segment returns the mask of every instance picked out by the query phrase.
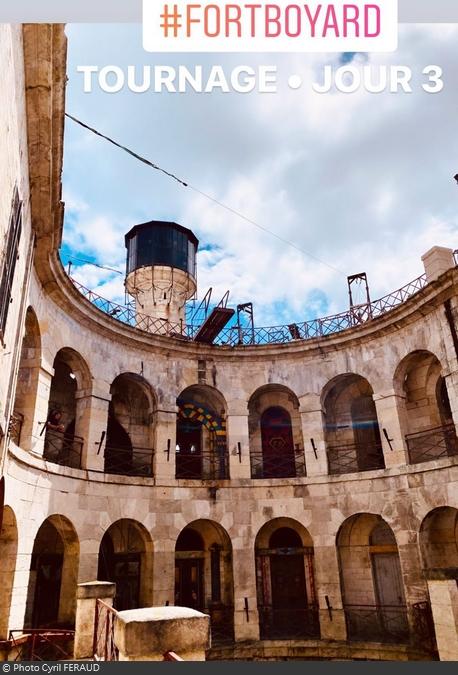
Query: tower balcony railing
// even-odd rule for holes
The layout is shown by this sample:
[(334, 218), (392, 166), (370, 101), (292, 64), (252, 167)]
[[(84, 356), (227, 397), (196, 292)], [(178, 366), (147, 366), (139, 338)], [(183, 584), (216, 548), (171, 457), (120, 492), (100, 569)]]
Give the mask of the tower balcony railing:
[(262, 640), (316, 639), (320, 639), (319, 611), (317, 605), (310, 605), (304, 608), (276, 608), (270, 605), (258, 606), (260, 629), (260, 636)]
[(362, 472), (385, 468), (383, 452), (381, 443), (366, 443), (362, 444), (348, 443), (343, 443), (328, 446), (327, 451), (329, 475), (337, 475), (356, 472)]
[(176, 452), (176, 479), (205, 480), (222, 480), (229, 479), (229, 465), (227, 449), (225, 446), (212, 451), (191, 453), (179, 451)]
[(139, 447), (125, 448), (121, 448), (109, 445), (105, 447), (104, 458), (104, 469), (105, 473), (135, 477), (153, 477), (153, 466), (154, 450), (150, 448)]
[(405, 437), (407, 446), (409, 461), (412, 464), (425, 462), (458, 455), (458, 441), (455, 426), (453, 423), (447, 425), (441, 426), (410, 434)]
[[(229, 325), (220, 332), (214, 343), (219, 345), (242, 346), (288, 343), (297, 340), (308, 340), (325, 337), (363, 324), (385, 314), (404, 302), (428, 285), (425, 274), (400, 288), (377, 300), (351, 308), (339, 314), (298, 323), (265, 327)], [(133, 305), (122, 305), (106, 299), (84, 286), (71, 276), (71, 281), (76, 288), (88, 301), (113, 319), (147, 332), (183, 340), (194, 340), (201, 326), (191, 324), (176, 324), (139, 313)]]
[(82, 437), (70, 435), (61, 431), (47, 429), (45, 434), (44, 447), (44, 451), (43, 455), (44, 459), (55, 464), (79, 469), (81, 468), (82, 452), (84, 441)]
[(301, 448), (297, 448), (292, 452), (286, 453), (282, 452), (274, 453), (275, 454), (250, 451), (251, 475), (252, 479), (289, 478), (302, 477), (306, 477), (306, 470), (304, 450)]
[(344, 609), (348, 641), (405, 644), (410, 643), (410, 634), (407, 609), (405, 605), (398, 606), (382, 605), (344, 605)]

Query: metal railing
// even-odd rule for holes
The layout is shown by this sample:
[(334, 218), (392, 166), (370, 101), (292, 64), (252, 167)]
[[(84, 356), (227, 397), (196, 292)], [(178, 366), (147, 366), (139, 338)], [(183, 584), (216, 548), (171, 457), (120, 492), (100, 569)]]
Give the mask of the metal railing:
[(447, 425), (438, 427), (415, 433), (406, 435), (406, 442), (408, 451), (409, 463), (413, 464), (458, 455), (458, 441), (454, 424)]
[(229, 478), (229, 465), (227, 447), (221, 447), (212, 452), (190, 453), (176, 452), (176, 479), (223, 480)]
[(271, 606), (258, 606), (260, 629), (260, 639), (265, 640), (304, 639), (319, 639), (320, 635), (319, 614), (317, 606), (310, 606), (305, 608), (291, 609), (278, 609)]
[(82, 451), (84, 442), (84, 439), (78, 436), (72, 436), (56, 430), (47, 429), (45, 433), (44, 448), (44, 459), (56, 464), (73, 468), (81, 468)]
[(18, 446), (20, 446), (21, 436), (22, 429), (24, 421), (24, 415), (14, 410), (10, 417), (9, 428), (9, 434), (12, 441)]
[(412, 617), (413, 621), (412, 642), (418, 646), (423, 648), (428, 651), (433, 652), (437, 650), (434, 622), (431, 607), (428, 600), (412, 604)]
[(297, 448), (286, 453), (282, 452), (273, 454), (260, 452), (254, 452), (250, 451), (251, 479), (277, 478), (285, 478), (306, 477), (306, 470), (304, 450)]
[(93, 640), (93, 658), (97, 661), (118, 661), (119, 653), (114, 641), (114, 629), (117, 615), (117, 611), (112, 607), (101, 600), (97, 598), (95, 609), (95, 616)]
[(368, 471), (385, 468), (382, 446), (380, 443), (369, 444), (357, 444), (344, 443), (337, 445), (328, 447), (327, 451), (329, 475), (338, 475), (347, 473)]
[(410, 640), (409, 626), (406, 606), (359, 605), (345, 605), (344, 609), (347, 631), (347, 639), (351, 641), (376, 642), (402, 644), (408, 644)]
[[(306, 340), (325, 337), (362, 324), (383, 315), (404, 302), (427, 285), (425, 274), (393, 292), (373, 302), (359, 305), (339, 314), (304, 322), (270, 327), (246, 328), (233, 325), (223, 329), (215, 340), (215, 344), (235, 346), (242, 346), (286, 343), (296, 340)], [(134, 306), (124, 306), (106, 299), (85, 287), (73, 278), (69, 277), (74, 286), (84, 297), (101, 311), (120, 322), (150, 333), (185, 340), (193, 340), (201, 326), (191, 324), (185, 325), (172, 323), (135, 312)]]
[(73, 658), (73, 643), (75, 634), (73, 630), (43, 628), (41, 629), (29, 629), (11, 630), (9, 634), (9, 639), (11, 644), (11, 648), (15, 653), (14, 661), (49, 661), (68, 660)]
[(104, 469), (105, 473), (136, 477), (144, 476), (149, 477), (153, 477), (153, 464), (154, 450), (147, 448), (134, 447), (129, 449), (125, 448), (119, 448), (112, 446), (106, 446), (104, 454)]

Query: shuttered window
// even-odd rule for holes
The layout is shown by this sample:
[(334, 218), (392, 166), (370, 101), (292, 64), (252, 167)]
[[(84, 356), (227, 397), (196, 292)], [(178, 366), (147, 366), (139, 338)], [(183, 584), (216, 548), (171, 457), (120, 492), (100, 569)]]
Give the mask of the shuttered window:
[(10, 220), (6, 239), (1, 271), (0, 286), (0, 338), (4, 336), (9, 308), (10, 303), (12, 299), (12, 290), (16, 263), (18, 256), (18, 250), (22, 227), (22, 205), (17, 188), (15, 188), (12, 204)]

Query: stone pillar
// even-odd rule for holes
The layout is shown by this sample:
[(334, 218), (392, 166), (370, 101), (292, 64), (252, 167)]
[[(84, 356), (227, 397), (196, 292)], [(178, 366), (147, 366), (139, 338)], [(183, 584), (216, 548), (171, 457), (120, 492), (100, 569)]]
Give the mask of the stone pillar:
[[(110, 389), (110, 384), (101, 380), (93, 380), (92, 392), (82, 391), (77, 393), (77, 414), (75, 428), (75, 435), (80, 436), (84, 439), (81, 467), (90, 470), (104, 471), (104, 452), (108, 419), (108, 409), (111, 398)], [(102, 444), (101, 439), (105, 431), (105, 436)]]
[(153, 573), (153, 590), (154, 606), (174, 605), (175, 599), (175, 543), (167, 538), (162, 539), (158, 538), (155, 542)]
[(118, 612), (115, 628), (114, 639), (119, 652), (119, 661), (163, 661), (165, 652), (173, 652), (186, 661), (205, 661), (205, 652), (210, 646), (210, 616), (189, 608), (171, 607), (156, 607)]
[(432, 579), (428, 580), (428, 586), (435, 629), (437, 645), (440, 661), (458, 661), (458, 581), (454, 578), (444, 578), (442, 579)]
[[(408, 462), (405, 440), (403, 432), (403, 426), (402, 421), (405, 414), (405, 409), (404, 398), (396, 393), (393, 389), (388, 391), (375, 393), (373, 399), (375, 404), (382, 442), (385, 464), (386, 468), (404, 465)], [(389, 440), (385, 437), (384, 429), (385, 429)]]
[(428, 594), (427, 585), (422, 567), (421, 559), (417, 541), (417, 532), (414, 528), (410, 530), (402, 529), (397, 532), (396, 537), (398, 545), (398, 550), (402, 574), (402, 578), (406, 604), (407, 608), (407, 616), (412, 633), (415, 632), (416, 619), (413, 608), (413, 604), (427, 600)]
[(176, 452), (176, 432), (177, 410), (176, 406), (169, 404), (166, 409), (156, 411), (155, 418), (155, 442), (154, 473), (157, 484), (169, 484), (175, 480)]
[(454, 371), (446, 375), (445, 376), (446, 387), (451, 409), (453, 421), (457, 430), (458, 430), (458, 371)]
[(434, 281), (451, 268), (455, 267), (454, 255), (453, 254), (453, 249), (438, 246), (434, 246), (422, 256), (422, 262), (423, 262), (428, 283)]
[(74, 654), (74, 660), (85, 659), (91, 659), (93, 656), (93, 643), (95, 622), (96, 602), (98, 598), (111, 607), (116, 590), (116, 585), (110, 582), (92, 581), (94, 582), (80, 583), (77, 587), (77, 601), (75, 627)]
[(227, 426), (227, 441), (229, 456), (230, 479), (238, 479), (242, 478), (251, 479), (250, 449), (247, 405), (247, 401), (228, 401)]
[(45, 426), (48, 416), (49, 401), (52, 379), (54, 372), (53, 368), (44, 363), (39, 368), (37, 387), (37, 393), (35, 403), (35, 409), (31, 415), (30, 426), (28, 426), (25, 418), (24, 425), (21, 437), (24, 439), (24, 443), (21, 439), (21, 445), (24, 449), (29, 450), (43, 457), (45, 434)]
[(346, 640), (346, 625), (344, 613), (337, 552), (334, 535), (314, 537), (315, 542), (322, 541), (318, 546), (316, 542), (314, 548), (315, 568), (315, 580), (319, 611), (321, 639), (326, 640)]
[[(234, 624), (235, 642), (240, 641), (259, 640), (259, 618), (257, 604), (256, 581), (256, 572), (253, 551), (252, 547), (240, 548), (234, 548), (233, 553), (234, 595)], [(249, 608), (247, 613), (246, 605)]]
[(320, 395), (316, 394), (308, 394), (300, 398), (300, 410), (307, 476), (328, 475), (328, 468), (327, 455), (324, 435), (323, 418)]

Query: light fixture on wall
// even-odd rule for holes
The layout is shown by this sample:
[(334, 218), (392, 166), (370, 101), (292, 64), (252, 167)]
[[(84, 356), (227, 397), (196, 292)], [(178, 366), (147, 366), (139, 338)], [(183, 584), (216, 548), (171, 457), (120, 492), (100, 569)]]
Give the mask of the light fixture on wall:
[(70, 372), (69, 375), (72, 380), (76, 380), (76, 375), (72, 372)]

